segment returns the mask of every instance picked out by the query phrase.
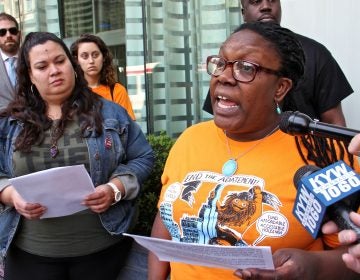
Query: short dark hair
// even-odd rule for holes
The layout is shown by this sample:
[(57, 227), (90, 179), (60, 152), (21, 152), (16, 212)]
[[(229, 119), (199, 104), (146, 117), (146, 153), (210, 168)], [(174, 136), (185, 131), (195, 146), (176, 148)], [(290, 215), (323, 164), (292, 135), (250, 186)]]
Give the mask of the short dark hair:
[(17, 29), (19, 29), (19, 24), (15, 18), (16, 17), (14, 17), (11, 15), (4, 12), (1, 12), (0, 15), (0, 20), (7, 20), (11, 21), (15, 23)]

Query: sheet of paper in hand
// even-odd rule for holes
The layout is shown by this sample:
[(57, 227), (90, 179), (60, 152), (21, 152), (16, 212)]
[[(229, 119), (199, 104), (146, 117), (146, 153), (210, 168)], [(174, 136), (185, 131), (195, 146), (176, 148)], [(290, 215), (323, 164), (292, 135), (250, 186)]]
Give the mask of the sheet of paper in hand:
[(41, 218), (48, 218), (66, 216), (78, 212), (87, 208), (87, 207), (80, 204), (87, 194), (94, 192), (94, 186), (90, 177), (83, 164), (82, 165), (69, 166), (53, 168), (10, 179), (10, 182), (25, 201), (33, 203), (39, 203), (48, 208), (47, 210)]
[(255, 268), (268, 269), (273, 270), (274, 266), (272, 258), (271, 248), (268, 246), (249, 246), (239, 247), (231, 246), (209, 245), (177, 242), (173, 241), (124, 233), (124, 235), (132, 237), (137, 243), (151, 251), (162, 261), (168, 261), (179, 262), (197, 265), (213, 267), (217, 267), (233, 269)]

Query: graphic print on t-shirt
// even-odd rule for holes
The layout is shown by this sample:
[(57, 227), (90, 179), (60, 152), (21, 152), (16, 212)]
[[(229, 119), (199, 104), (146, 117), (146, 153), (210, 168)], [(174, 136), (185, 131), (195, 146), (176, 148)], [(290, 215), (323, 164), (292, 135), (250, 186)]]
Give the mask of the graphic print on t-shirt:
[(167, 186), (159, 208), (161, 217), (173, 240), (182, 242), (206, 244), (240, 246), (257, 245), (266, 238), (276, 238), (284, 236), (288, 230), (289, 224), (288, 219), (279, 211), (282, 204), (276, 195), (266, 191), (264, 180), (258, 177), (249, 175), (236, 175), (229, 177), (213, 172), (200, 171), (187, 174), (182, 182), (177, 182)]

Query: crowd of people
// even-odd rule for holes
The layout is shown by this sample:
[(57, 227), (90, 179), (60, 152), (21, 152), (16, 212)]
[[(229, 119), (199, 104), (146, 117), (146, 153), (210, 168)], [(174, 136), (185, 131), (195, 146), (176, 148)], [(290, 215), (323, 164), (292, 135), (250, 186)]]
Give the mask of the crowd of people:
[[(303, 78), (299, 81), (294, 94), (294, 101), (301, 112), (306, 114), (312, 118), (316, 118), (323, 122), (344, 126), (346, 123), (342, 110), (341, 101), (351, 94), (353, 90), (340, 67), (330, 52), (325, 46), (312, 39), (296, 33), (293, 35), (298, 39), (302, 46), (305, 54), (305, 72)], [(255, 21), (281, 23), (282, 13), (281, 0), (259, 0), (255, 1), (251, 0), (241, 0), (241, 11), (245, 22), (253, 22)], [(207, 112), (212, 113), (212, 108), (210, 100), (210, 96), (208, 93), (203, 108)]]
[[(281, 0), (241, 0), (244, 22), (220, 46), (218, 53), (209, 56), (206, 61), (207, 72), (211, 76), (209, 90), (203, 109), (213, 115), (213, 119), (190, 126), (179, 137), (169, 153), (162, 176), (162, 188), (151, 236), (174, 241), (200, 244), (234, 246), (271, 246), (275, 270), (250, 268), (234, 270), (160, 261), (151, 251), (148, 262), (148, 280), (175, 279), (358, 279), (360, 271), (360, 247), (356, 233), (351, 230), (341, 230), (332, 220), (322, 226), (322, 235), (313, 239), (292, 214), (296, 193), (292, 178), (298, 169), (309, 164), (323, 168), (341, 159), (359, 173), (360, 167), (356, 156), (360, 156), (360, 133), (350, 143), (309, 135), (291, 136), (278, 129), (282, 111), (300, 111), (324, 122), (346, 126), (340, 101), (353, 92), (340, 67), (327, 49), (317, 42), (281, 26)], [(18, 21), (9, 14), (0, 13), (0, 124), (0, 279), (13, 280), (26, 279), (29, 275), (38, 280), (117, 279), (126, 262), (131, 246), (131, 238), (121, 235), (130, 229), (136, 217), (136, 201), (143, 183), (153, 170), (154, 154), (136, 119), (126, 88), (118, 82), (110, 49), (99, 36), (84, 33), (68, 48), (60, 38), (49, 32), (32, 32), (26, 35), (22, 44)], [(95, 188), (79, 202), (87, 208), (72, 215), (42, 219), (49, 207), (38, 202), (26, 201), (12, 184), (12, 178), (58, 167), (84, 165)], [(283, 220), (276, 237), (258, 230), (258, 221), (270, 214)], [(360, 227), (360, 213), (351, 212), (350, 217)]]
[[(52, 33), (40, 32), (33, 32), (26, 35), (19, 53), (17, 69), (18, 78), (15, 98), (0, 115), (0, 206), (1, 214), (0, 241), (1, 253), (0, 260), (6, 280), (28, 279), (29, 274), (34, 279), (115, 279), (124, 265), (131, 246), (129, 239), (122, 236), (133, 223), (136, 211), (135, 202), (140, 190), (141, 185), (151, 172), (154, 159), (153, 152), (140, 127), (128, 114), (124, 108), (93, 93), (88, 86), (80, 68), (63, 41)], [(50, 205), (44, 205), (38, 202), (27, 201), (22, 197), (9, 179), (52, 168), (72, 165), (84, 165), (92, 180), (95, 190), (78, 201), (87, 209), (71, 215), (40, 219)], [(49, 194), (52, 186), (49, 179)]]
[[(227, 269), (213, 268), (182, 263), (161, 261), (152, 253), (149, 258), (149, 279), (166, 279), (170, 273), (170, 279), (182, 279), (183, 275), (188, 279), (217, 279), (221, 278), (264, 279), (356, 279), (357, 275), (346, 267), (340, 256), (346, 252), (346, 247), (341, 247), (335, 235), (327, 234), (314, 240), (292, 214), (296, 193), (293, 181), (294, 173), (304, 165), (311, 164), (324, 167), (340, 159), (345, 160), (359, 173), (359, 165), (346, 150), (346, 144), (309, 135), (296, 137), (286, 134), (278, 129), (281, 110), (297, 109), (293, 91), (304, 72), (305, 56), (301, 45), (292, 32), (275, 23), (252, 22), (243, 24), (222, 44), (218, 54), (207, 57), (207, 72), (211, 75), (210, 86), (210, 95), (214, 119), (194, 125), (185, 130), (175, 143), (166, 162), (162, 178), (163, 187), (158, 205), (159, 211), (154, 222), (152, 233), (153, 237), (182, 242), (236, 246), (271, 246), (275, 270), (248, 269), (233, 271)], [(270, 214), (282, 219), (275, 236), (258, 229), (258, 221)]]

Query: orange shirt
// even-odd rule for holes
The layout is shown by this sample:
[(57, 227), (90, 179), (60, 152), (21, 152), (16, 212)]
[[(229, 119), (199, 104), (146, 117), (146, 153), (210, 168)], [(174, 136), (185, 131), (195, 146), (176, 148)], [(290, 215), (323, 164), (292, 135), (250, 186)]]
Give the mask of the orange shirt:
[[(230, 151), (227, 146), (224, 132), (216, 126), (213, 121), (207, 121), (193, 126), (184, 131), (172, 148), (166, 163), (162, 177), (163, 186), (158, 205), (162, 221), (175, 241), (205, 244), (215, 244), (231, 246), (247, 245), (252, 246), (270, 246), (273, 252), (280, 248), (297, 248), (307, 250), (323, 250), (323, 241), (330, 246), (337, 246), (337, 235), (332, 235), (314, 240), (292, 213), (296, 194), (296, 189), (293, 183), (293, 176), (298, 169), (305, 165), (299, 154), (293, 137), (279, 130), (263, 140), (244, 142), (239, 142), (228, 139)], [(171, 263), (171, 279), (238, 279), (233, 274), (233, 270), (190, 265), (181, 263)], [(231, 158), (235, 158), (242, 153), (237, 161), (238, 165), (237, 171), (233, 176), (227, 177), (222, 174), (222, 165)]]
[(133, 120), (136, 120), (135, 116), (130, 99), (126, 90), (125, 87), (118, 83), (116, 83), (113, 92), (113, 100), (111, 96), (110, 88), (109, 86), (101, 85), (97, 87), (92, 88), (92, 91), (96, 93), (106, 99), (114, 102), (120, 105), (125, 108), (129, 115)]

